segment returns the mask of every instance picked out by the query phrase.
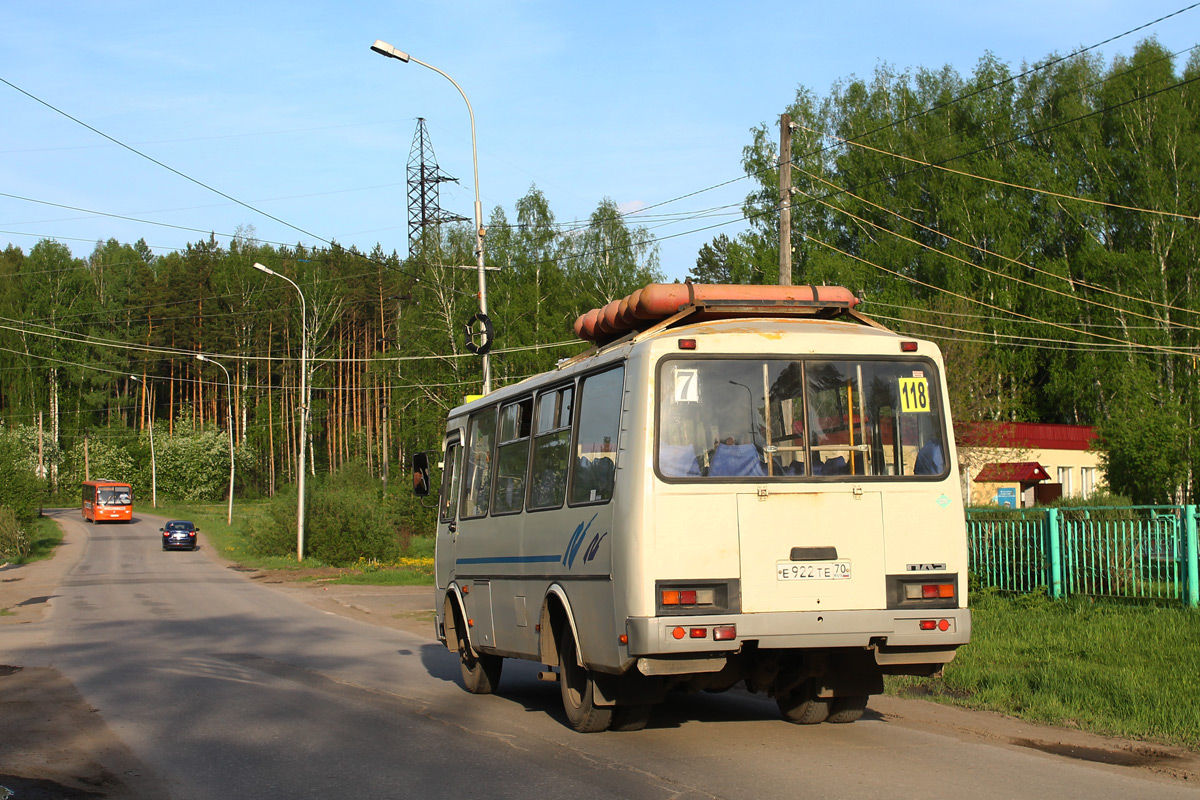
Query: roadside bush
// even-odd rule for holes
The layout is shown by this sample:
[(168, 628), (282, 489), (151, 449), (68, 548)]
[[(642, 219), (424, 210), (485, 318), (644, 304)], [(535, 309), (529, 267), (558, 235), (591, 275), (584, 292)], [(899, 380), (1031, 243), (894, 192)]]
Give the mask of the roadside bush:
[[(380, 485), (362, 465), (348, 464), (332, 476), (314, 481), (307, 497), (305, 533), (305, 556), (332, 565), (351, 565), (361, 560), (394, 561), (401, 554), (400, 532), (397, 520), (380, 495)], [(250, 534), (252, 553), (262, 556), (291, 556), (296, 548), (296, 495), (290, 491), (277, 497), (270, 504), (266, 518), (253, 525)]]
[(31, 542), (29, 536), (19, 523), (12, 509), (0, 505), (0, 560), (17, 559), (28, 555), (31, 550)]
[(310, 497), (306, 517), (306, 549), (312, 556), (330, 564), (341, 565), (351, 564), (361, 558), (390, 561), (398, 557), (400, 550), (398, 539), (379, 496), (378, 484), (362, 465), (348, 464), (317, 487)]
[(297, 498), (294, 487), (289, 491), (285, 489), (267, 504), (265, 517), (254, 520), (250, 526), (248, 547), (251, 553), (258, 556), (294, 556), (297, 542), (296, 522), (297, 510)]
[(29, 463), (28, 450), (12, 433), (0, 432), (0, 487), (3, 487), (3, 495), (0, 495), (0, 508), (8, 508), (18, 523), (29, 522), (38, 516), (45, 494), (46, 484), (37, 477), (35, 470)]
[[(156, 437), (157, 459), (157, 483), (159, 495), (166, 498), (185, 501), (216, 500), (227, 498), (229, 482), (229, 434), (214, 428), (210, 428), (200, 432), (179, 434), (169, 437)], [(235, 452), (236, 472), (241, 472), (250, 467), (254, 460), (253, 454), (245, 448), (237, 448)]]

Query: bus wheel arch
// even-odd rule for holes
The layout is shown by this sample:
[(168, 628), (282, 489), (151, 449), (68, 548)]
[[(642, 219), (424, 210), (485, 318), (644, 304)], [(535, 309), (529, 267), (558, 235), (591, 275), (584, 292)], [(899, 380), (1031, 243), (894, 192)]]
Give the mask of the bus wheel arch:
[(457, 652), (459, 657), (461, 677), (466, 691), (475, 694), (493, 694), (497, 686), (503, 669), (503, 658), (493, 654), (481, 653), (475, 650), (470, 641), (468, 621), (460, 604), (462, 599), (448, 593), (444, 607), (447, 647)]
[(556, 585), (550, 587), (543, 601), (539, 624), (539, 649), (542, 662), (549, 666), (560, 666), (559, 654), (564, 633), (571, 635), (578, 646), (579, 638), (569, 603), (560, 587)]

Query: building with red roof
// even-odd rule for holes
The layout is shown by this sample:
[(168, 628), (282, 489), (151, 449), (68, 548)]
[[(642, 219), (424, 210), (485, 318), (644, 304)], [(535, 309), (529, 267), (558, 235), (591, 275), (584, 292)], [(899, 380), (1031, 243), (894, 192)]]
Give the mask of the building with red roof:
[(1104, 482), (1098, 454), (1093, 448), (1097, 435), (1093, 427), (1057, 424), (996, 422), (956, 423), (956, 437), (964, 489), (969, 505), (1010, 504), (1019, 507), (1027, 507), (1065, 497), (1087, 498)]

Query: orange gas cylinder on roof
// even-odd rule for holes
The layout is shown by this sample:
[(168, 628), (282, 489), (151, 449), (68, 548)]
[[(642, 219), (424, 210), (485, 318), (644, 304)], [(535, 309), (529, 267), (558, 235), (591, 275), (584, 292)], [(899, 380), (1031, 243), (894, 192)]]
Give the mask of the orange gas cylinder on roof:
[(593, 309), (578, 317), (574, 325), (575, 333), (584, 340), (599, 342), (609, 341), (630, 332), (644, 330), (689, 308), (695, 313), (688, 321), (751, 316), (771, 316), (803, 309), (811, 312), (816, 309), (852, 309), (859, 301), (850, 290), (839, 286), (779, 285), (686, 284), (650, 284), (621, 299), (613, 301), (598, 309)]

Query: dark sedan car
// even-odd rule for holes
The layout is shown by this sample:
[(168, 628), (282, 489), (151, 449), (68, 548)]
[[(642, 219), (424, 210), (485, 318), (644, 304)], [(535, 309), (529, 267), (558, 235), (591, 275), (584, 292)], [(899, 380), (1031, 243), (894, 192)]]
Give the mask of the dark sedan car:
[(184, 520), (170, 520), (159, 530), (162, 534), (162, 544), (163, 550), (174, 549), (180, 549), (195, 550), (197, 545), (197, 535), (199, 531), (192, 522)]

